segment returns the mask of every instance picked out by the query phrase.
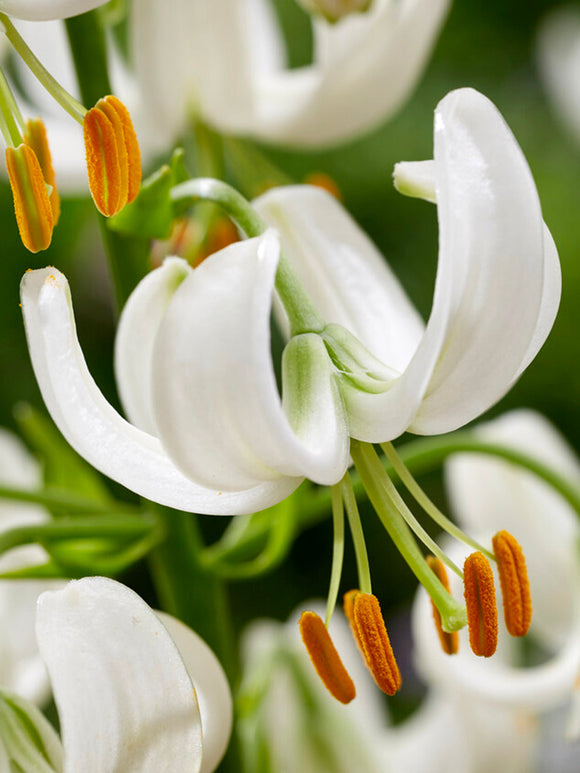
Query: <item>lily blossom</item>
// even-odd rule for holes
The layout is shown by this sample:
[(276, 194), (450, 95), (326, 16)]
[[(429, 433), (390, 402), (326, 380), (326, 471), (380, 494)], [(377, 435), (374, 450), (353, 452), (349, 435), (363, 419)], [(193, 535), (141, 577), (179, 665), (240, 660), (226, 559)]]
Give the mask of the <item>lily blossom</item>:
[[(502, 524), (515, 534), (525, 552), (534, 606), (530, 635), (547, 657), (538, 665), (524, 667), (518, 662), (520, 653), (502, 629), (498, 655), (484, 663), (472, 654), (462, 632), (458, 655), (449, 657), (442, 652), (432, 625), (430, 603), (425, 594), (418, 592), (414, 610), (415, 659), (422, 673), (431, 684), (491, 701), (498, 706), (525, 709), (535, 714), (558, 706), (576, 695), (580, 665), (580, 568), (577, 555), (579, 531), (577, 514), (556, 492), (529, 472), (513, 466), (502, 460), (470, 454), (459, 454), (448, 461), (446, 471), (452, 509), (459, 523), (483, 539), (489, 538)], [(545, 418), (531, 411), (521, 410), (507, 414), (475, 429), (478, 436), (489, 442), (500, 443), (533, 456), (576, 484), (580, 483), (580, 463), (563, 438)], [(452, 577), (452, 591), (457, 595), (462, 591)], [(570, 726), (569, 733), (577, 736), (579, 728)]]
[(202, 0), (184, 1), (142, 0), (132, 6), (130, 24), (133, 66), (144, 102), (150, 106), (150, 118), (170, 141), (174, 141), (187, 125), (192, 109), (223, 132), (246, 134), (265, 141), (300, 146), (321, 146), (338, 143), (363, 133), (392, 115), (405, 101), (419, 79), (450, 5), (448, 0), (375, 0), (366, 13), (347, 16), (334, 25), (319, 17), (313, 19), (314, 48), (313, 63), (295, 70), (287, 67), (284, 43), (271, 0), (215, 0), (209, 5)]
[(0, 12), (4, 13), (15, 18), (36, 21), (63, 19), (75, 16), (91, 10), (103, 4), (108, 0), (0, 0)]
[[(63, 582), (52, 580), (1, 580), (0, 585), (0, 623), (2, 630), (0, 645), (0, 686), (40, 705), (49, 699), (50, 692), (48, 676), (38, 650), (34, 629), (37, 597), (44, 591), (61, 587)], [(0, 482), (4, 485), (28, 489), (37, 488), (40, 484), (41, 475), (38, 463), (15, 434), (0, 428)], [(48, 513), (39, 506), (3, 500), (0, 504), (0, 533), (15, 528), (41, 523), (48, 519)], [(45, 551), (38, 545), (27, 545), (14, 550), (0, 559), (0, 572), (12, 571), (40, 563), (47, 558)]]
[(327, 486), (341, 480), (349, 462), (349, 436), (369, 442), (389, 441), (407, 430), (422, 434), (447, 432), (467, 423), (499, 400), (537, 353), (552, 325), (560, 296), (560, 272), (556, 249), (543, 221), (534, 183), (519, 147), (496, 108), (483, 96), (469, 89), (451, 93), (437, 108), (433, 172), (440, 224), (440, 258), (432, 313), (426, 328), (380, 255), (335, 199), (320, 189), (300, 186), (273, 190), (256, 203), (259, 212), (279, 228), (287, 257), (329, 323), (323, 330), (294, 336), (284, 350), (282, 400), (278, 394), (270, 350), (269, 321), (281, 243), (274, 231), (228, 246), (193, 271), (184, 261), (172, 258), (145, 278), (134, 291), (121, 317), (116, 344), (116, 375), (123, 403), (132, 424), (126, 423), (106, 401), (90, 377), (77, 339), (67, 280), (56, 268), (29, 272), (23, 277), (21, 298), (31, 359), (47, 408), (69, 443), (97, 469), (143, 496), (172, 507), (212, 514), (237, 514), (265, 508), (289, 495), (305, 477)]
[(43, 594), (38, 601), (37, 635), (40, 651), (47, 665), (59, 714), (64, 754), (63, 773), (123, 770), (127, 773), (157, 773), (161, 770), (211, 772), (217, 767), (229, 740), (232, 721), (232, 700), (226, 677), (214, 654), (197, 634), (167, 614), (153, 612), (136, 593), (116, 581), (100, 577), (91, 577), (69, 583), (64, 589)]
[[(534, 723), (524, 722), (522, 712), (498, 707), (431, 687), (424, 702), (410, 718), (393, 726), (386, 707), (362, 661), (344, 616), (339, 612), (334, 614), (329, 630), (344, 663), (357, 686), (357, 697), (345, 707), (333, 700), (316, 675), (300, 640), (297, 612), (284, 624), (271, 620), (254, 621), (246, 630), (242, 641), (243, 671), (240, 705), (252, 708), (240, 717), (239, 729), (243, 748), (250, 753), (259, 748), (267, 750), (274, 770), (286, 773), (316, 773), (321, 769), (333, 773), (361, 770), (377, 773), (387, 770), (400, 770), (406, 773), (442, 773), (451, 770), (461, 773), (485, 773), (501, 761), (501, 769), (507, 773), (523, 773), (528, 770), (538, 740)], [(305, 606), (323, 614), (323, 603), (309, 602)]]

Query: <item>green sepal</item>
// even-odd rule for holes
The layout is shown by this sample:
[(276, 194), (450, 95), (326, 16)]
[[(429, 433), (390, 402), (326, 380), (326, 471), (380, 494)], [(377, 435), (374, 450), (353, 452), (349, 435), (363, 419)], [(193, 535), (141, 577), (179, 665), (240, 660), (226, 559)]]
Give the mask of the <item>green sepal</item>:
[(173, 187), (189, 178), (184, 161), (184, 149), (178, 148), (173, 153), (169, 164), (165, 164), (153, 173), (142, 183), (140, 191), (137, 197), (132, 203), (125, 206), (122, 211), (108, 220), (108, 227), (116, 232), (124, 234), (163, 240), (168, 239), (171, 233), (173, 223), (184, 207), (176, 206), (170, 197), (170, 192)]

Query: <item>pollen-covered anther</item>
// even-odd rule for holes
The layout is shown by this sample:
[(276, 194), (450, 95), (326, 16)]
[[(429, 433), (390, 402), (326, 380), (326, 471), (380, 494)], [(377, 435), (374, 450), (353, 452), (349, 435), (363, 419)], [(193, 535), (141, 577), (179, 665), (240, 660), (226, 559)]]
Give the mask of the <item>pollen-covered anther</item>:
[(529, 629), (532, 615), (532, 604), (526, 564), (521, 547), (515, 538), (508, 532), (504, 530), (499, 532), (493, 537), (492, 544), (497, 561), (503, 602), (505, 622), (508, 632), (513, 636), (521, 637), (525, 635)]
[(374, 595), (360, 592), (354, 597), (353, 610), (353, 616), (356, 627), (358, 641), (368, 667), (377, 685), (388, 695), (393, 695), (400, 689), (402, 681), (399, 669), (395, 659), (386, 629), (378, 600)]
[(127, 203), (131, 203), (138, 194), (142, 175), (140, 152), (136, 134), (128, 110), (117, 97), (110, 95), (99, 100), (95, 106), (87, 112), (83, 125), (89, 185), (95, 204), (101, 213), (108, 217), (118, 213)]
[(54, 218), (47, 187), (39, 161), (35, 153), (29, 145), (23, 143), (16, 148), (10, 147), (6, 149), (6, 164), (13, 195), (16, 218), (20, 236), (25, 247), (30, 251), (34, 253), (48, 248), (51, 242), (54, 223)]
[(494, 654), (497, 646), (498, 632), (498, 624), (496, 598), (493, 574), (490, 563), (482, 552), (475, 552), (467, 557), (464, 564), (464, 595), (466, 603), (470, 645), (473, 652), (478, 656), (489, 657)]
[[(443, 630), (441, 616), (433, 600), (432, 605), (433, 616), (442, 649), (447, 654), (451, 655), (457, 653), (459, 648), (459, 636), (457, 632), (453, 632), (449, 633)], [(438, 578), (446, 590), (450, 593), (450, 586), (447, 572), (442, 562), (434, 556), (427, 556), (427, 562), (429, 566)]]
[(299, 623), (302, 639), (317, 672), (325, 686), (334, 697), (343, 704), (349, 704), (356, 696), (356, 690), (353, 682), (342, 662), (322, 619), (315, 612), (305, 611), (301, 616)]
[(47, 185), (51, 187), (51, 191), (49, 195), (53, 216), (53, 226), (56, 226), (59, 219), (61, 210), (60, 199), (56, 183), (56, 179), (45, 126), (41, 118), (36, 118), (27, 120), (24, 135), (24, 141), (34, 152), (39, 162), (44, 179)]

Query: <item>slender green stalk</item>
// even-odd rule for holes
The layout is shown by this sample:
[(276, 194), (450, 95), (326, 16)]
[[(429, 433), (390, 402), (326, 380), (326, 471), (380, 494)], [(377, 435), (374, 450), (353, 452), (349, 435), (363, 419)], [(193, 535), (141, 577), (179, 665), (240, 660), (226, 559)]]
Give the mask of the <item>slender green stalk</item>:
[[(190, 180), (174, 187), (171, 192), (172, 201), (211, 201), (221, 206), (244, 233), (249, 237), (260, 236), (268, 227), (243, 196), (233, 188), (224, 182), (209, 178), (199, 178)], [(325, 325), (289, 262), (282, 254), (279, 260), (275, 283), (277, 292), (289, 318), (292, 336), (307, 332), (321, 332)]]
[(136, 514), (140, 512), (139, 508), (128, 504), (119, 502), (107, 503), (70, 493), (67, 489), (50, 488), (38, 490), (29, 490), (6, 486), (0, 486), (0, 500), (5, 499), (15, 501), (26, 502), (41, 505), (49, 508), (58, 508), (71, 513), (89, 514), (94, 513), (110, 513), (112, 510), (128, 514)]
[(357, 566), (359, 585), (359, 590), (363, 593), (372, 594), (372, 589), (368, 556), (359, 512), (351, 482), (348, 470), (339, 484), (343, 498), (353, 541)]
[(474, 539), (465, 533), (443, 513), (431, 500), (419, 485), (391, 443), (383, 443), (381, 447), (398, 476), (409, 492), (429, 516), (443, 529), (452, 536), (486, 555), (489, 559), (495, 561), (495, 555), (480, 544)]
[(4, 73), (0, 67), (0, 112), (1, 112), (11, 139), (10, 144), (16, 147), (23, 142), (22, 135), (25, 129), (25, 122)]
[(55, 100), (73, 119), (82, 124), (87, 111), (85, 107), (70, 95), (53, 77), (37, 58), (20, 35), (8, 17), (0, 12), (0, 23), (4, 28), (6, 36), (20, 57), (43, 86)]
[(326, 627), (328, 628), (335, 608), (338, 596), (342, 572), (344, 552), (344, 513), (342, 493), (340, 483), (332, 487), (333, 542), (333, 549), (331, 577), (328, 595), (325, 622)]
[(386, 474), (376, 453), (371, 445), (353, 440), (351, 447), (351, 455), (373, 507), (397, 548), (416, 576), (426, 589), (436, 605), (441, 615), (444, 630), (450, 632), (461, 629), (466, 624), (466, 614), (464, 606), (455, 600), (444, 587), (435, 574), (429, 567), (417, 545), (409, 528), (390, 500), (386, 498), (383, 480)]

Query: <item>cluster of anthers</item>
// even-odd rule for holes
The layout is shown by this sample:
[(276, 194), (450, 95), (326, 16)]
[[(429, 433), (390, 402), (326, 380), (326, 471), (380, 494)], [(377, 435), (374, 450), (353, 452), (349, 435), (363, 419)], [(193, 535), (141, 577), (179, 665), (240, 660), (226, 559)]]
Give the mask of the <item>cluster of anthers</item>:
[[(529, 631), (532, 613), (532, 603), (525, 559), (520, 545), (509, 532), (502, 530), (492, 538), (492, 552), (482, 547), (466, 557), (462, 572), (423, 531), (424, 540), (438, 555), (410, 555), (398, 538), (393, 539), (409, 564), (431, 595), (434, 620), (442, 649), (448, 655), (455, 655), (459, 649), (458, 631), (467, 621), (470, 647), (476, 656), (489, 657), (495, 653), (498, 640), (498, 615), (492, 561), (496, 564), (500, 581), (506, 629), (511, 636), (522, 637)], [(344, 595), (344, 611), (359, 649), (378, 687), (390, 697), (401, 688), (402, 679), (390, 642), (377, 597), (371, 593), (366, 551), (352, 486), (343, 479), (333, 501), (336, 547), (338, 522), (338, 542), (344, 543), (335, 505), (343, 498), (352, 532), (360, 578), (365, 590), (351, 590)], [(318, 675), (333, 697), (346, 705), (356, 697), (356, 688), (329, 634), (328, 627), (336, 599), (332, 589), (336, 589), (340, 573), (334, 563), (326, 622), (312, 611), (304, 611), (299, 623), (302, 639)], [(439, 513), (438, 521), (461, 540), (472, 546), (478, 544), (449, 522), (414, 481), (410, 488), (429, 514)], [(453, 601), (445, 563), (463, 580), (465, 606), (449, 606), (445, 600)], [(399, 456), (397, 466), (406, 484), (410, 484), (409, 473)], [(390, 459), (395, 461), (394, 448), (388, 449)], [(423, 530), (417, 525), (414, 529), (416, 536)], [(385, 522), (390, 535), (394, 534)]]
[[(7, 16), (0, 14), (0, 24), (14, 49), (44, 87), (64, 110), (83, 127), (89, 186), (95, 204), (100, 212), (107, 217), (117, 214), (126, 204), (132, 202), (138, 194), (142, 174), (140, 152), (136, 134), (128, 110), (117, 97), (109, 95), (99, 100), (95, 106), (88, 110), (66, 91), (44, 67), (29, 48)], [(25, 247), (34, 253), (48, 248), (60, 214), (60, 203), (45, 126), (40, 118), (25, 121), (6, 77), (0, 68), (0, 130), (6, 142), (6, 165), (13, 194), (15, 211), (20, 236)]]

